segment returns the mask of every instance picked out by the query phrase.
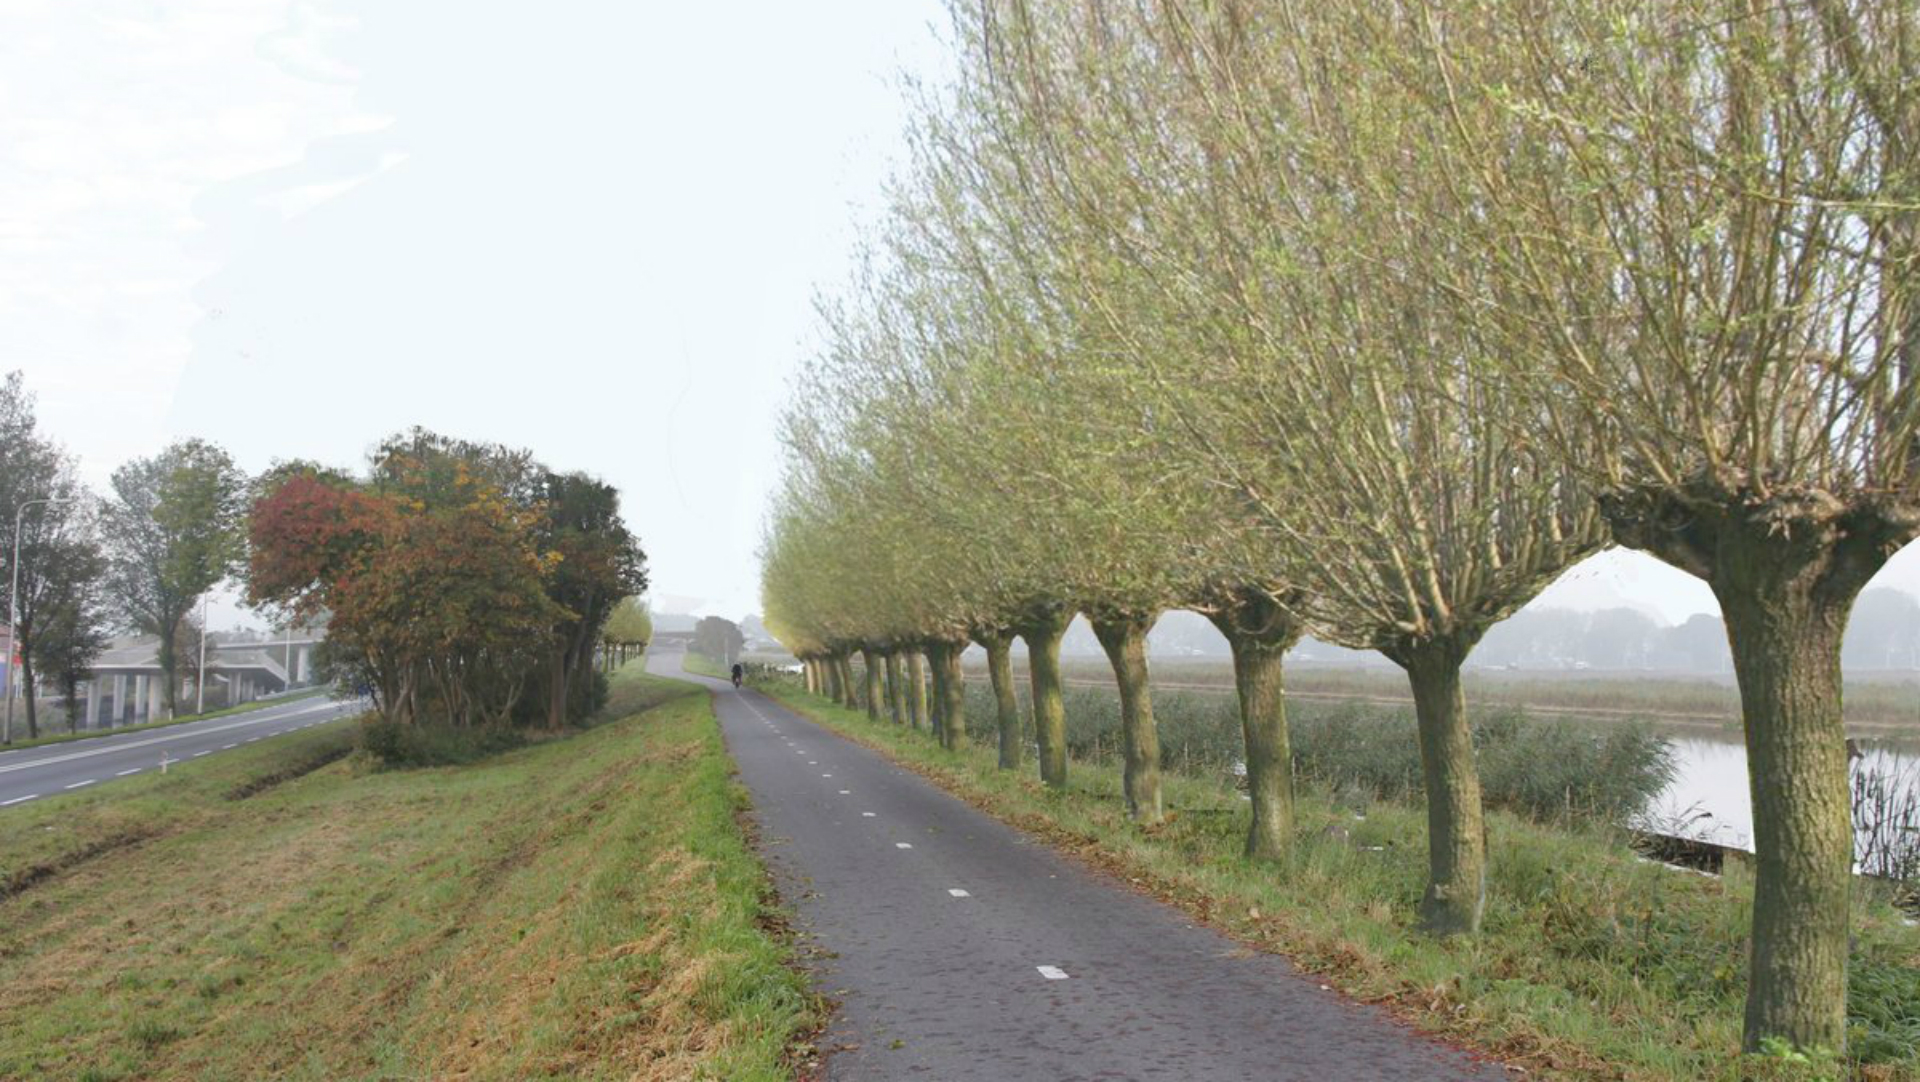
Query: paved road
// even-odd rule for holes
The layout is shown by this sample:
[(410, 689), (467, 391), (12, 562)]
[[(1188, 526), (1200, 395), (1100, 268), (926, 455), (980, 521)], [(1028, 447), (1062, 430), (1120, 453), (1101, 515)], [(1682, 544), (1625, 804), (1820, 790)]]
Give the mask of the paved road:
[(802, 931), (820, 951), (814, 979), (842, 1005), (824, 1041), (830, 1080), (1040, 1081), (1112, 1080), (1376, 1082), (1505, 1079), (1505, 1072), (1420, 1036), (1380, 1011), (1340, 1000), (1278, 957), (1249, 952), (1180, 913), (1062, 857), (875, 754), (808, 722), (764, 696), (682, 673), (680, 653), (650, 656), (651, 669), (712, 687), (725, 737), (751, 795), (769, 862)]
[(356, 713), (365, 708), (361, 704), (310, 697), (245, 713), (164, 727), (0, 753), (0, 810), (158, 769), (163, 756), (174, 763), (196, 759)]

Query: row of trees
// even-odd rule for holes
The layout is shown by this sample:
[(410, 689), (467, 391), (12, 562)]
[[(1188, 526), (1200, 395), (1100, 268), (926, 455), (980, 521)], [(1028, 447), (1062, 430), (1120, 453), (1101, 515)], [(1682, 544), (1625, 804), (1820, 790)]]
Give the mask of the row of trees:
[(618, 610), (624, 634), (648, 634), (634, 618), (632, 597), (646, 588), (645, 555), (620, 516), (618, 490), (583, 473), (555, 473), (521, 450), (457, 440), (416, 429), (377, 448), (364, 477), (305, 462), (282, 464), (263, 478), (249, 517), (248, 597), (253, 604), (279, 606), (299, 616), (328, 614), (328, 660), (340, 677), (370, 691), (385, 721), (398, 725), (448, 724), (458, 728), (541, 722), (556, 729), (597, 709), (605, 693), (592, 663)]
[[(1851, 852), (1838, 651), (1852, 602), (1874, 572), (1920, 530), (1919, 116), (1910, 69), (1920, 32), (1911, 4), (1839, 0), (1498, 0), (1288, 4), (953, 0), (958, 73), (950, 86), (918, 90), (913, 162), (850, 287), (822, 307), (827, 336), (785, 424), (788, 473), (763, 552), (767, 626), (851, 695), (850, 655), (865, 654), (868, 684), (926, 654), (950, 742), (960, 739), (957, 653), (971, 640), (987, 649), (1004, 731), (1014, 723), (1007, 651), (1016, 635), (1027, 643), (1043, 779), (1065, 782), (1057, 649), (1069, 618), (1085, 612), (1110, 657), (1122, 692), (1126, 803), (1142, 824), (1162, 816), (1143, 634), (1158, 612), (1176, 606), (1205, 613), (1229, 640), (1238, 678), (1253, 803), (1248, 856), (1281, 852), (1293, 831), (1281, 657), (1303, 633), (1382, 654), (1406, 670), (1415, 701), (1430, 831), (1424, 923), (1439, 933), (1474, 933), (1483, 913), (1486, 852), (1460, 668), (1480, 638), (1573, 563), (1611, 543), (1639, 548), (1707, 581), (1720, 601), (1743, 702), (1758, 855), (1745, 1041), (1843, 1048)], [(1019, 746), (1002, 735), (1002, 765), (1018, 766)]]
[(180, 647), (200, 598), (234, 569), (242, 551), (239, 523), (247, 491), (247, 480), (220, 448), (197, 440), (178, 441), (152, 457), (133, 460), (113, 472), (109, 496), (97, 498), (79, 481), (72, 457), (38, 428), (32, 396), (16, 371), (0, 385), (0, 540), (9, 556), (18, 548), (18, 564), (0, 584), (0, 589), (19, 588), (10, 601), (29, 737), (39, 734), (36, 696), (31, 692), (44, 679), (60, 688), (70, 716), (91, 666), (108, 644), (112, 627), (123, 627), (159, 637), (165, 708), (177, 709), (184, 667)]

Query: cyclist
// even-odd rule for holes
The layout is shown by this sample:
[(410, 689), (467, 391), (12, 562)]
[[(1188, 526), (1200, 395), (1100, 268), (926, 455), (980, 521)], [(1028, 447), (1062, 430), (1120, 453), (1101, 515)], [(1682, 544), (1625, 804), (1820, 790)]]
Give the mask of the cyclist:
[(735, 663), (732, 667), (731, 672), (732, 685), (737, 689), (742, 686), (744, 674), (744, 669), (743, 665), (739, 663)]

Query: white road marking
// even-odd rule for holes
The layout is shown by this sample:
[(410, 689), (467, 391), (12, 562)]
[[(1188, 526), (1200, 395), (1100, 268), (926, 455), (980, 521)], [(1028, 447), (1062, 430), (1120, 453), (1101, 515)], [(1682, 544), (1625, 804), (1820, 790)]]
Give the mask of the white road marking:
[(897, 849), (912, 849), (913, 847), (911, 843), (903, 842), (896, 842), (895, 844)]
[(839, 795), (850, 795), (852, 791), (843, 789), (838, 791)]
[(249, 743), (256, 742), (262, 738), (258, 736), (253, 737), (249, 738), (244, 742)]
[(202, 751), (194, 754), (192, 757), (202, 757), (206, 755), (210, 754), (210, 751)]
[(861, 813), (863, 817), (876, 817), (876, 813), (869, 811), (864, 811)]
[(959, 888), (949, 888), (948, 892), (952, 897), (959, 898), (970, 897), (969, 891)]
[(238, 746), (238, 743), (231, 743), (223, 746), (222, 750), (226, 750), (234, 748)]
[(813, 761), (809, 760), (808, 765), (818, 765), (817, 761)]
[(37, 798), (39, 794), (30, 794), (4, 801), (0, 801), (0, 806), (7, 806), (24, 802)]
[(96, 783), (98, 779), (90, 779), (83, 781), (65, 786), (65, 789), (70, 790), (88, 786)]
[(1061, 980), (1068, 979), (1068, 974), (1057, 967), (1047, 965), (1036, 966), (1037, 971), (1045, 978), (1049, 980)]
[(827, 773), (823, 773), (821, 776), (824, 778), (831, 778), (833, 774)]
[[(216, 726), (200, 727), (200, 723), (192, 723), (182, 727), (188, 730), (134, 741), (112, 740), (111, 735), (90, 739), (81, 743), (90, 743), (96, 739), (108, 739), (113, 741), (108, 746), (15, 762), (0, 766), (0, 774), (159, 744), (200, 737), (208, 734), (257, 725), (266, 722), (281, 721), (321, 711), (338, 709), (341, 704), (329, 702), (287, 715), (277, 715), (263, 718), (257, 717)], [(267, 708), (260, 713), (270, 713), (274, 708)]]
[(115, 777), (123, 777), (138, 773), (140, 772), (141, 768), (133, 768), (116, 773)]

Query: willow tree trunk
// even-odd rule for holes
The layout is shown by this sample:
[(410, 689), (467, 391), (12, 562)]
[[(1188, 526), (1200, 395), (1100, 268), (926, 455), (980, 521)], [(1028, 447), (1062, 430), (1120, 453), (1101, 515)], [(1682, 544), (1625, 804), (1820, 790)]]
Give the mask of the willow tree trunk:
[(1012, 770), (1019, 767), (1021, 759), (1021, 723), (1011, 667), (1010, 653), (1013, 636), (1008, 632), (981, 632), (976, 638), (987, 652), (989, 675), (996, 706), (996, 726), (999, 768)]
[(822, 662), (825, 673), (826, 683), (826, 695), (832, 701), (838, 704), (843, 698), (843, 691), (840, 670), (837, 657), (829, 655)]
[(854, 678), (849, 654), (843, 653), (838, 656), (836, 661), (841, 690), (841, 704), (847, 708), (855, 710), (860, 709), (859, 694), (859, 684)]
[(904, 725), (907, 721), (906, 689), (902, 663), (898, 649), (889, 651), (886, 655), (886, 672), (891, 720), (895, 725)]
[(1028, 648), (1034, 721), (1039, 752), (1040, 775), (1044, 783), (1053, 788), (1064, 788), (1067, 780), (1065, 717), (1059, 661), (1060, 644), (1069, 623), (1067, 618), (1050, 617), (1029, 624), (1019, 631)]
[(946, 683), (947, 675), (946, 656), (949, 648), (943, 643), (931, 642), (925, 648), (928, 676), (930, 685), (929, 708), (932, 734), (938, 744), (946, 745), (946, 708), (947, 702)]
[(1146, 635), (1153, 622), (1153, 615), (1133, 614), (1102, 614), (1089, 620), (1110, 661), (1119, 691), (1124, 766), (1123, 787), (1130, 818), (1143, 825), (1156, 825), (1164, 820), (1160, 772), (1160, 752), (1152, 703), (1146, 654)]
[(1850, 590), (1829, 591), (1759, 566), (1765, 555), (1723, 561), (1712, 583), (1722, 606), (1742, 701), (1751, 801), (1754, 810), (1755, 888), (1745, 1032), (1747, 1050), (1757, 1050), (1765, 1038), (1783, 1038), (1797, 1048), (1845, 1050), (1849, 900), (1853, 853), (1848, 768), (1842, 706), (1841, 642), (1854, 594)]
[(1411, 647), (1398, 659), (1408, 674), (1414, 699), (1428, 815), (1429, 878), (1419, 915), (1426, 930), (1439, 935), (1470, 934), (1479, 930), (1485, 899), (1486, 855), (1481, 791), (1460, 676), (1466, 650), (1450, 640), (1434, 640)]
[(1291, 848), (1294, 826), (1293, 773), (1284, 695), (1284, 656), (1302, 634), (1302, 627), (1265, 590), (1247, 589), (1235, 591), (1208, 616), (1230, 643), (1242, 724), (1251, 818), (1244, 851), (1250, 860), (1274, 860)]
[(863, 647), (861, 652), (864, 666), (865, 699), (866, 710), (870, 720), (879, 722), (883, 697), (882, 686), (882, 679), (878, 651), (869, 647)]
[(916, 729), (925, 729), (928, 724), (928, 709), (925, 679), (925, 663), (922, 655), (917, 649), (908, 653), (908, 690), (911, 726)]
[(942, 681), (943, 701), (941, 743), (950, 750), (959, 750), (967, 745), (965, 690), (963, 656), (966, 646), (965, 640), (947, 644), (942, 659), (943, 677)]
[(820, 676), (816, 660), (809, 658), (802, 659), (804, 681), (807, 692), (811, 694), (820, 694)]

